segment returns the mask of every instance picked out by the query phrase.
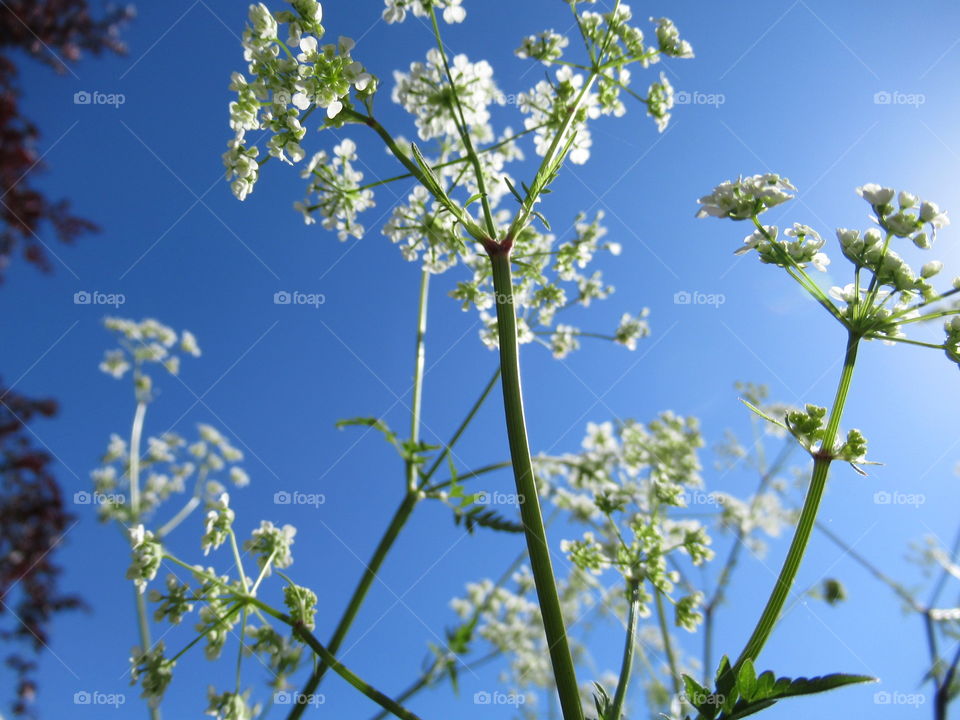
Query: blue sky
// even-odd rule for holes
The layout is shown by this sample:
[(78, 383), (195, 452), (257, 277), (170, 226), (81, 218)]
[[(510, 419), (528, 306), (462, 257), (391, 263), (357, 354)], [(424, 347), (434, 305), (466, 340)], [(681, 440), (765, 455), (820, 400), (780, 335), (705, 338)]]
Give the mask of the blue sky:
[[(24, 110), (39, 121), (51, 170), (34, 181), (54, 196), (66, 195), (104, 230), (69, 247), (50, 246), (59, 258), (51, 277), (17, 263), (0, 293), (3, 377), (28, 395), (54, 395), (62, 404), (60, 416), (33, 429), (58, 460), (57, 473), (68, 495), (83, 490), (111, 431), (126, 434), (133, 409), (129, 389), (96, 371), (109, 337), (99, 325), (106, 308), (73, 304), (78, 290), (124, 294), (121, 316), (150, 317), (197, 334), (205, 355), (183, 363), (182, 382), (165, 381), (146, 421), (148, 434), (210, 421), (245, 449), (252, 486), (234, 494), (241, 537), (265, 518), (297, 525), (294, 576), (320, 594), (319, 636), (327, 636), (402, 491), (402, 464), (376, 435), (333, 428), (337, 418), (382, 415), (398, 429), (407, 425), (418, 273), (378, 231), (376, 222), (410, 186), (380, 188), (364, 240), (343, 243), (317, 226), (306, 227), (291, 205), (304, 191), (297, 173), (271, 161), (249, 199), (237, 202), (222, 179), (230, 72), (244, 68), (238, 37), (245, 23), (245, 6), (221, 0), (140, 3), (138, 19), (125, 32), (129, 56), (84, 61), (59, 78), (37, 64), (23, 65)], [(587, 420), (649, 419), (664, 408), (699, 416), (711, 444), (749, 422), (732, 386), (737, 379), (766, 383), (777, 401), (829, 403), (845, 341), (840, 329), (776, 269), (731, 254), (747, 231), (729, 222), (694, 220), (696, 198), (737, 173), (781, 172), (799, 188), (798, 199), (770, 213), (772, 223), (808, 222), (832, 240), (835, 227), (867, 227), (867, 207), (853, 189), (869, 181), (911, 190), (953, 212), (960, 206), (957, 74), (960, 69), (960, 7), (944, 2), (890, 3), (704, 3), (682, 0), (634, 7), (636, 16), (669, 14), (698, 57), (663, 65), (677, 91), (721, 95), (723, 103), (677, 106), (669, 131), (660, 135), (637, 104), (622, 119), (597, 121), (590, 163), (565, 172), (544, 207), (558, 233), (579, 210), (605, 210), (611, 238), (623, 244), (623, 255), (602, 267), (618, 293), (592, 309), (584, 325), (612, 328), (624, 311), (650, 307), (653, 335), (634, 352), (594, 342), (561, 363), (540, 348), (526, 347), (523, 358), (531, 438), (534, 450), (576, 451)], [(820, 517), (863, 553), (909, 584), (923, 579), (903, 558), (908, 542), (932, 534), (948, 544), (955, 530), (958, 373), (939, 352), (869, 344), (863, 351), (844, 425), (863, 428), (879, 466), (865, 479), (836, 467)], [(522, 546), (519, 536), (463, 535), (440, 506), (423, 505), (399, 541), (357, 622), (346, 663), (388, 692), (415, 678), (428, 641), (454, 620), (447, 601), (469, 581), (498, 574)], [(89, 507), (76, 506), (78, 521), (60, 550), (64, 588), (84, 595), (93, 610), (60, 618), (41, 660), (41, 714), (46, 717), (143, 717), (123, 674), (135, 633), (125, 544), (114, 529), (97, 524)], [(920, 624), (900, 613), (899, 602), (823, 538), (815, 538), (797, 585), (800, 590), (831, 574), (847, 582), (850, 599), (836, 609), (801, 600), (783, 620), (760, 664), (792, 676), (843, 670), (878, 675), (884, 691), (915, 692), (925, 657)], [(497, 363), (477, 339), (478, 319), (445, 296), (458, 277), (454, 270), (432, 284), (423, 431), (428, 442), (447, 438)], [(521, 37), (546, 28), (568, 31), (569, 12), (556, 0), (498, 3), (465, 0), (467, 23), (444, 29), (451, 49), (492, 62), (500, 89), (509, 94), (529, 88), (543, 71), (511, 56)], [(354, 55), (385, 82), (377, 110), (392, 132), (413, 135), (411, 120), (387, 100), (392, 71), (422, 57), (433, 41), (423, 24), (383, 25), (378, 0), (324, 3), (326, 32), (360, 39)], [(781, 540), (763, 561), (746, 561), (722, 618), (718, 648), (736, 652), (756, 618), (787, 544)], [(802, 711), (832, 719), (860, 709), (878, 717), (925, 717), (931, 706), (874, 706), (875, 685), (788, 704), (769, 712), (771, 719)], [(231, 677), (232, 660), (210, 665), (197, 656), (185, 661), (165, 704), (168, 717), (197, 716), (205, 705), (205, 685)], [(499, 398), (493, 396), (457, 452), (466, 467), (507, 458)], [(331, 676), (322, 713), (365, 718), (374, 706)], [(351, 128), (370, 180), (399, 172), (372, 132)], [(456, 717), (494, 717), (494, 710), (470, 703), (472, 692), (498, 688), (493, 669), (465, 678)], [(128, 693), (128, 704), (118, 711), (74, 706), (79, 690)], [(327, 496), (320, 510), (274, 506), (274, 492), (293, 489)], [(599, 637), (593, 654), (599, 671), (618, 668), (621, 640), (612, 633)], [(426, 718), (449, 717), (451, 693), (443, 688), (410, 704)], [(754, 483), (749, 473), (707, 473), (708, 488), (744, 493)], [(954, 228), (945, 230), (933, 253), (954, 276), (960, 263)], [(323, 293), (319, 309), (273, 305), (277, 290)], [(922, 507), (876, 505), (877, 490), (924, 494)], [(718, 307), (674, 305), (675, 292), (723, 293)], [(73, 104), (77, 91), (124, 94), (120, 107)], [(196, 558), (197, 518), (173, 545)], [(307, 151), (333, 146), (333, 134), (309, 134)], [(499, 126), (522, 123), (508, 107), (494, 116)], [(506, 473), (491, 478), (489, 489), (510, 490), (512, 479)], [(836, 283), (846, 283), (844, 262), (834, 250)]]

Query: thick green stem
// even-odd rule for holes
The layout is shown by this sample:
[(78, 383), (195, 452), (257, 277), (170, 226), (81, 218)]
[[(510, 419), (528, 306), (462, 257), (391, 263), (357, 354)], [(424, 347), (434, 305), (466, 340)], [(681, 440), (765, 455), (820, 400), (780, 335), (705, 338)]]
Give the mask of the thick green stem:
[(780, 573), (759, 621), (735, 664), (736, 669), (747, 659), (756, 660), (768, 639), (779, 617), (801, 564), (815, 523), (831, 465), (836, 438), (852, 380), (860, 337), (850, 332), (847, 342), (843, 367), (820, 450), (816, 452), (811, 480), (795, 533)]
[(522, 501), (520, 508), (528, 550), (564, 720), (583, 720), (581, 704), (575, 670), (566, 635), (563, 617), (542, 516), (529, 446), (523, 405), (516, 317), (514, 303), (509, 248), (490, 245), (489, 249), (492, 266), (497, 309), (498, 333), (506, 425), (517, 491)]
[(636, 635), (640, 606), (639, 581), (632, 580), (628, 583), (627, 594), (629, 605), (626, 634), (620, 673), (610, 716), (612, 720), (620, 720), (632, 671), (635, 646), (637, 641)]

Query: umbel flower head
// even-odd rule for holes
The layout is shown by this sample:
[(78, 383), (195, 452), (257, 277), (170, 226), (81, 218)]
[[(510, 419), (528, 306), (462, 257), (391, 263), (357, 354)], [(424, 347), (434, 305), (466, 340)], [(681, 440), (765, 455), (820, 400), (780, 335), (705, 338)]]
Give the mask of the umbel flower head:
[(744, 220), (749, 219), (772, 207), (782, 204), (794, 196), (789, 193), (797, 191), (788, 179), (772, 173), (752, 175), (746, 178), (740, 177), (736, 182), (726, 181), (715, 187), (711, 194), (699, 198), (698, 203), (702, 206), (698, 212), (696, 217), (726, 217), (736, 220)]

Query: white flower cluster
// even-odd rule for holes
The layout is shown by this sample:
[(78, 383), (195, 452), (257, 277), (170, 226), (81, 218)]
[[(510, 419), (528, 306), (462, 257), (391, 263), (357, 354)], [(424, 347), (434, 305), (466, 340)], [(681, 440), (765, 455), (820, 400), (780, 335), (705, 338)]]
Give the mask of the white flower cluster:
[[(584, 82), (584, 76), (573, 71), (569, 66), (563, 66), (556, 71), (554, 81), (542, 80), (529, 91), (519, 95), (518, 104), (521, 111), (527, 115), (524, 122), (526, 129), (535, 131), (535, 147), (538, 155), (544, 156), (554, 141), (555, 136), (562, 128), (573, 104), (581, 93)], [(589, 158), (592, 139), (586, 120), (600, 117), (601, 111), (596, 93), (588, 92), (580, 104), (570, 130), (561, 142), (570, 144), (569, 160), (576, 164), (584, 164)]]
[(160, 701), (173, 676), (175, 661), (164, 657), (165, 647), (163, 641), (158, 641), (151, 649), (145, 650), (139, 647), (133, 647), (131, 658), (131, 684), (141, 683), (142, 689), (141, 697), (145, 699), (151, 707), (156, 707)]
[[(448, 79), (442, 56), (438, 49), (432, 48), (428, 51), (426, 63), (413, 62), (408, 73), (394, 71), (395, 86), (391, 98), (415, 117), (419, 136), (422, 140), (458, 135), (457, 124), (460, 111), (468, 128), (484, 127), (490, 120), (489, 106), (495, 103), (503, 105), (505, 100), (493, 81), (493, 68), (484, 60), (472, 64), (464, 54), (455, 55), (450, 61), (450, 75), (453, 87)], [(455, 99), (459, 97), (459, 109)]]
[(197, 502), (204, 497), (211, 501), (224, 493), (225, 486), (215, 476), (226, 477), (234, 486), (243, 487), (249, 484), (249, 478), (244, 470), (237, 464), (243, 460), (243, 453), (229, 442), (218, 430), (207, 424), (198, 424), (198, 440), (190, 444), (180, 435), (170, 432), (146, 439), (146, 450), (139, 459), (141, 486), (138, 514), (134, 516), (132, 507), (128, 502), (130, 459), (127, 443), (116, 434), (111, 435), (106, 454), (102, 458), (102, 465), (91, 472), (95, 493), (105, 499), (97, 505), (100, 520), (115, 518), (125, 523), (130, 523), (153, 512), (165, 501), (174, 496), (185, 492), (187, 481), (195, 477), (194, 496)]
[(117, 379), (123, 378), (128, 371), (133, 370), (137, 400), (146, 401), (150, 399), (152, 380), (143, 370), (148, 363), (157, 363), (174, 375), (179, 374), (180, 358), (172, 352), (175, 346), (183, 353), (198, 358), (201, 352), (194, 335), (186, 329), (178, 335), (173, 329), (153, 319), (145, 319), (139, 322), (125, 318), (107, 317), (103, 326), (119, 335), (119, 348), (106, 351), (98, 369)]
[(271, 566), (280, 569), (288, 567), (293, 563), (291, 549), (296, 533), (296, 528), (288, 524), (281, 527), (275, 526), (272, 522), (264, 520), (259, 527), (252, 532), (252, 538), (243, 545), (245, 550), (256, 554), (258, 564), (266, 577), (271, 574)]
[(382, 14), (384, 20), (390, 24), (403, 22), (406, 18), (408, 11), (416, 17), (429, 17), (431, 7), (443, 10), (442, 16), (444, 21), (451, 24), (463, 22), (466, 16), (466, 12), (462, 5), (462, 0), (385, 0), (386, 7)]
[[(230, 88), (237, 93), (237, 99), (230, 104), (230, 124), (235, 133), (223, 158), (234, 194), (242, 201), (251, 192), (259, 176), (258, 147), (246, 143), (246, 132), (262, 130), (271, 134), (267, 144), (269, 155), (291, 164), (298, 164), (307, 155), (301, 144), (306, 131), (301, 122), (314, 108), (324, 108), (329, 124), (342, 125), (342, 109), (351, 106), (351, 91), (362, 101), (376, 92), (377, 82), (351, 54), (354, 46), (352, 39), (340, 37), (336, 44), (319, 44), (325, 29), (321, 26), (322, 8), (316, 0), (292, 0), (291, 9), (273, 13), (262, 3), (250, 6), (250, 24), (243, 34), (244, 57), (248, 64), (248, 77), (240, 73), (233, 73)], [(281, 24), (286, 24), (288, 37), (283, 42), (279, 36)]]
[(262, 708), (259, 704), (253, 705), (249, 704), (249, 691), (242, 693), (227, 691), (218, 694), (212, 685), (208, 690), (208, 707), (204, 713), (219, 720), (252, 720), (260, 716)]
[[(556, 236), (550, 233), (540, 233), (531, 225), (521, 231), (515, 240), (512, 254), (516, 267), (514, 275), (513, 302), (518, 318), (519, 342), (526, 343), (537, 341), (549, 348), (556, 357), (563, 357), (579, 347), (580, 329), (568, 324), (554, 325), (556, 314), (576, 305), (588, 307), (592, 300), (605, 298), (613, 292), (613, 287), (605, 284), (599, 270), (589, 273), (585, 270), (599, 251), (619, 255), (620, 245), (603, 240), (608, 230), (601, 224), (603, 213), (599, 211), (593, 220), (588, 221), (582, 213), (573, 222), (574, 235), (572, 239), (558, 243)], [(490, 263), (485, 254), (475, 251), (473, 246), (466, 246), (459, 251), (463, 261), (474, 272), (472, 281), (459, 281), (451, 296), (463, 302), (464, 311), (473, 306), (479, 311), (484, 327), (481, 331), (481, 339), (490, 348), (497, 348), (497, 322), (494, 307), (501, 299), (494, 290)], [(631, 349), (635, 348), (636, 340), (649, 334), (645, 309), (638, 316), (625, 315), (610, 339)]]
[(129, 536), (132, 548), (132, 560), (127, 572), (127, 578), (133, 580), (139, 592), (143, 594), (149, 581), (155, 578), (163, 559), (163, 548), (152, 532), (145, 529), (142, 524), (129, 530)]
[[(695, 566), (713, 557), (706, 528), (696, 520), (670, 518), (670, 508), (684, 508), (688, 491), (702, 486), (698, 449), (704, 444), (696, 420), (665, 412), (647, 425), (631, 422), (615, 427), (612, 423), (588, 424), (582, 453), (547, 463), (543, 477), (551, 500), (556, 506), (571, 513), (571, 519), (591, 527), (577, 539), (563, 541), (561, 548), (579, 569), (598, 575), (611, 567), (627, 578), (648, 583), (657, 591), (670, 595), (678, 578), (677, 570), (667, 570), (668, 555), (683, 552)], [(677, 625), (692, 630), (699, 621), (699, 596), (694, 593), (676, 602)], [(640, 589), (641, 614), (647, 615), (652, 595), (643, 584)]]
[(757, 252), (761, 262), (786, 267), (796, 266), (802, 268), (811, 263), (818, 271), (825, 272), (830, 262), (829, 256), (820, 251), (825, 242), (815, 230), (806, 225), (795, 223), (792, 228), (786, 230), (784, 234), (795, 239), (791, 240), (778, 240), (779, 229), (775, 226), (763, 226), (744, 239), (744, 245), (734, 253), (739, 255), (753, 250)]
[[(355, 142), (346, 138), (333, 148), (332, 160), (324, 150), (316, 153), (302, 171), (302, 177), (310, 180), (307, 189), (307, 198), (302, 202), (295, 203), (294, 208), (303, 213), (305, 224), (316, 223), (314, 213), (318, 211), (323, 218), (322, 225), (327, 230), (336, 231), (340, 240), (345, 241), (349, 237), (362, 238), (365, 228), (357, 222), (357, 214), (374, 206), (373, 190), (360, 188), (360, 182), (364, 175), (354, 168), (353, 164), (357, 159)], [(314, 193), (317, 199), (316, 203), (311, 204), (311, 197)]]
[(712, 193), (700, 198), (697, 202), (702, 206), (696, 217), (726, 217), (736, 220), (748, 220), (769, 209), (785, 202), (794, 196), (789, 193), (797, 191), (788, 179), (772, 173), (766, 173), (745, 178), (741, 177), (736, 181), (726, 181), (715, 187)]

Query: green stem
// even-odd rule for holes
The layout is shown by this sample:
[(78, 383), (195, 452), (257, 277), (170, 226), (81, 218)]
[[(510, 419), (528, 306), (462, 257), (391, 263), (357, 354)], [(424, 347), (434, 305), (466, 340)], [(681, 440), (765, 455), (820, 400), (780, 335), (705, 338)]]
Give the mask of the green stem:
[(525, 536), (564, 720), (583, 720), (582, 710), (575, 670), (566, 635), (563, 617), (542, 516), (527, 435), (521, 383), (519, 348), (509, 253), (509, 248), (489, 246), (497, 305), (498, 333), (506, 425), (517, 490), (523, 501), (520, 507)]
[(636, 634), (640, 607), (639, 582), (634, 579), (628, 582), (627, 594), (629, 606), (626, 635), (620, 673), (611, 711), (611, 720), (620, 720), (632, 671), (635, 646), (637, 641)]
[(833, 458), (834, 445), (852, 380), (860, 338), (851, 332), (848, 336), (843, 367), (821, 446), (814, 456), (814, 464), (811, 480), (798, 523), (788, 553), (762, 615), (736, 663), (735, 670), (747, 659), (756, 660), (768, 639), (779, 617), (803, 558), (814, 526)]
[(449, 454), (478, 412), (495, 386), (500, 376), (500, 368), (498, 367), (486, 385), (466, 416), (429, 469), (423, 476), (421, 483), (421, 488), (430, 480), (444, 460)]
[[(420, 438), (423, 380), (425, 368), (425, 337), (427, 325), (427, 316), (430, 273), (422, 269), (418, 306), (415, 353), (410, 439), (412, 445), (416, 446)], [(405, 464), (408, 492), (413, 492), (417, 489), (418, 479), (418, 464), (408, 459)]]
[(242, 596), (242, 600), (259, 608), (265, 613), (290, 626), (295, 634), (307, 645), (311, 648), (324, 664), (330, 667), (353, 687), (370, 699), (402, 720), (421, 720), (419, 717), (362, 679), (337, 660), (333, 652), (319, 642), (313, 634), (300, 623), (269, 605), (252, 596)]
[[(335, 655), (339, 650), (377, 574), (400, 531), (407, 521), (417, 502), (417, 494), (408, 492), (397, 509), (387, 529), (377, 546), (371, 559), (367, 565), (333, 634), (327, 645), (330, 653)], [(322, 657), (299, 697), (308, 697), (314, 694), (329, 666)], [(295, 704), (288, 716), (288, 720), (295, 720), (301, 717), (308, 705), (302, 704)]]
[(674, 693), (679, 696), (682, 694), (680, 675), (675, 653), (673, 649), (669, 631), (666, 620), (666, 615), (662, 598), (663, 594), (659, 589), (654, 588), (655, 599), (657, 608), (658, 622), (662, 640), (670, 671)]

